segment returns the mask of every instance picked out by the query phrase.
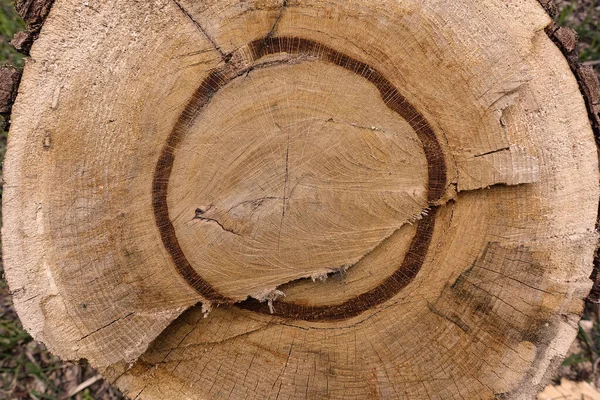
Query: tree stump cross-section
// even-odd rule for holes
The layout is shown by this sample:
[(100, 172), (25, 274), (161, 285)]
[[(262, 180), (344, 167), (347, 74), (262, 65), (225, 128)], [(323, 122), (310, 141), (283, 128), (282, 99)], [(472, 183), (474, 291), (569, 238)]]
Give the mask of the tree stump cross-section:
[(321, 398), (531, 398), (548, 381), (572, 342), (587, 293), (598, 239), (596, 224), (600, 194), (597, 149), (594, 137), (597, 88), (574, 59), (570, 32), (554, 27), (543, 6), (535, 0), (479, 1), (167, 0), (20, 2), (35, 38), (12, 111), (3, 196), (3, 257), (16, 308), (28, 331), (64, 359), (86, 359), (132, 398), (164, 399)]

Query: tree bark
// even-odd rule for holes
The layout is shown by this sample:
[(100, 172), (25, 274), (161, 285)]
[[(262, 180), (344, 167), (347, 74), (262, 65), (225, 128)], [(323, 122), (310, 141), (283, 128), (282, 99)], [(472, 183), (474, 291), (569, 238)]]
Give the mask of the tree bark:
[[(600, 192), (596, 138), (600, 137), (600, 92), (594, 74), (576, 63), (575, 32), (554, 26), (548, 14), (555, 9), (546, 1), (326, 1), (318, 0), (218, 1), (214, 0), (92, 1), (21, 1), (18, 7), (36, 38), (16, 97), (5, 165), (3, 249), (6, 274), (20, 319), (31, 334), (64, 359), (86, 359), (131, 397), (152, 399), (289, 398), (531, 398), (552, 376), (574, 338), (584, 299), (591, 290)], [(595, 283), (589, 299), (598, 301), (600, 284)]]

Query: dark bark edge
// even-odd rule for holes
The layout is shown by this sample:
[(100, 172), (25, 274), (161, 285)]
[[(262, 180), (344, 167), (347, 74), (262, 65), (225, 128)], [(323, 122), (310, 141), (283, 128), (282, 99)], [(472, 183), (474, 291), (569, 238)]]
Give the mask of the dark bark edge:
[[(570, 67), (578, 82), (580, 90), (585, 101), (590, 121), (594, 134), (600, 158), (600, 84), (592, 66), (580, 64), (578, 51), (576, 49), (578, 37), (576, 32), (570, 28), (557, 26), (553, 21), (545, 30), (550, 39), (554, 42), (564, 55)], [(586, 300), (592, 303), (600, 303), (600, 248), (596, 247), (593, 270), (590, 277), (594, 283), (592, 288)], [(551, 17), (556, 17), (557, 9), (551, 0), (538, 0)], [(600, 201), (598, 219), (595, 230), (600, 231)]]
[(43, 25), (54, 3), (54, 0), (17, 0), (15, 7), (17, 12), (27, 24), (27, 29), (24, 31), (16, 33), (12, 39), (11, 43), (16, 50), (28, 56), (32, 44), (36, 40)]
[[(15, 5), (16, 12), (23, 18), (27, 25), (26, 31), (17, 32), (12, 39), (11, 43), (15, 49), (23, 54), (28, 55), (32, 44), (36, 40), (43, 25), (54, 3), (54, 0), (18, 0)], [(8, 131), (12, 106), (16, 97), (21, 77), (22, 71), (10, 65), (0, 66), (0, 115), (5, 119), (0, 128)]]

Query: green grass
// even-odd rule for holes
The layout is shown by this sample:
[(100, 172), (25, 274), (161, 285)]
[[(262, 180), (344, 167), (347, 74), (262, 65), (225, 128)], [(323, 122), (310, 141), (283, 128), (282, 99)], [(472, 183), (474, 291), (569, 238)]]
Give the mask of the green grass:
[(586, 333), (580, 325), (577, 337), (582, 349), (581, 351), (570, 355), (563, 361), (562, 366), (573, 366), (580, 363), (587, 362), (594, 364), (600, 357), (600, 324), (595, 323), (592, 328), (590, 333)]
[[(14, 49), (10, 43), (13, 36), (16, 32), (24, 30), (26, 26), (24, 22), (15, 11), (13, 1), (9, 0), (0, 0), (0, 65), (10, 64), (18, 68), (22, 68), (24, 63), (24, 57)], [(0, 160), (3, 160), (4, 155), (2, 152)], [(3, 123), (3, 117), (0, 117), (0, 123)], [(6, 135), (5, 131), (3, 134)]]
[(556, 19), (558, 25), (571, 27), (578, 33), (580, 46), (580, 61), (593, 61), (600, 60), (600, 13), (597, 8), (599, 2), (595, 0), (591, 1), (571, 2), (563, 7)]
[(20, 54), (10, 45), (10, 41), (15, 32), (25, 30), (25, 24), (21, 18), (16, 14), (11, 0), (0, 0), (0, 65), (7, 63), (7, 62), (20, 68), (23, 66), (23, 56)]

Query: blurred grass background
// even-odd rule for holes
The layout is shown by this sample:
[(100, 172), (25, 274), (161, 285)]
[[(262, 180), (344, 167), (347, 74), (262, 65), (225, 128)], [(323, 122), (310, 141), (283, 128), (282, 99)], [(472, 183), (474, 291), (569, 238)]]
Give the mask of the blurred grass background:
[(10, 41), (14, 33), (25, 29), (25, 24), (15, 11), (12, 1), (6, 0), (0, 0), (0, 33), (1, 37), (0, 44), (0, 65), (8, 62), (17, 67), (22, 68), (23, 64), (23, 56), (16, 51), (10, 44)]
[(556, 19), (557, 25), (568, 26), (576, 30), (579, 36), (579, 43), (580, 61), (584, 63), (593, 65), (597, 74), (600, 73), (600, 0), (580, 0), (576, 1), (570, 0), (560, 0), (555, 2), (559, 7), (560, 11)]
[[(9, 291), (3, 277), (3, 271), (0, 258), (0, 399), (14, 400), (33, 399), (61, 400), (68, 399), (86, 400), (99, 399), (124, 399), (119, 391), (103, 381), (97, 372), (83, 362), (78, 364), (62, 362), (47, 351), (44, 346), (34, 341), (23, 329), (13, 308)], [(558, 381), (562, 377), (577, 381), (586, 381), (600, 388), (600, 314), (597, 306), (588, 305), (578, 336), (556, 379)], [(582, 0), (556, 0), (560, 12), (555, 21), (560, 25), (572, 27), (579, 33), (579, 46), (581, 61), (592, 65), (600, 76), (600, 1)], [(15, 32), (25, 29), (25, 25), (15, 12), (12, 1), (8, 0), (0, 0), (0, 64), (9, 63), (19, 68), (23, 67), (24, 57), (14, 50), (10, 44), (10, 40)], [(7, 132), (0, 134), (0, 160), (3, 160), (6, 149)]]

